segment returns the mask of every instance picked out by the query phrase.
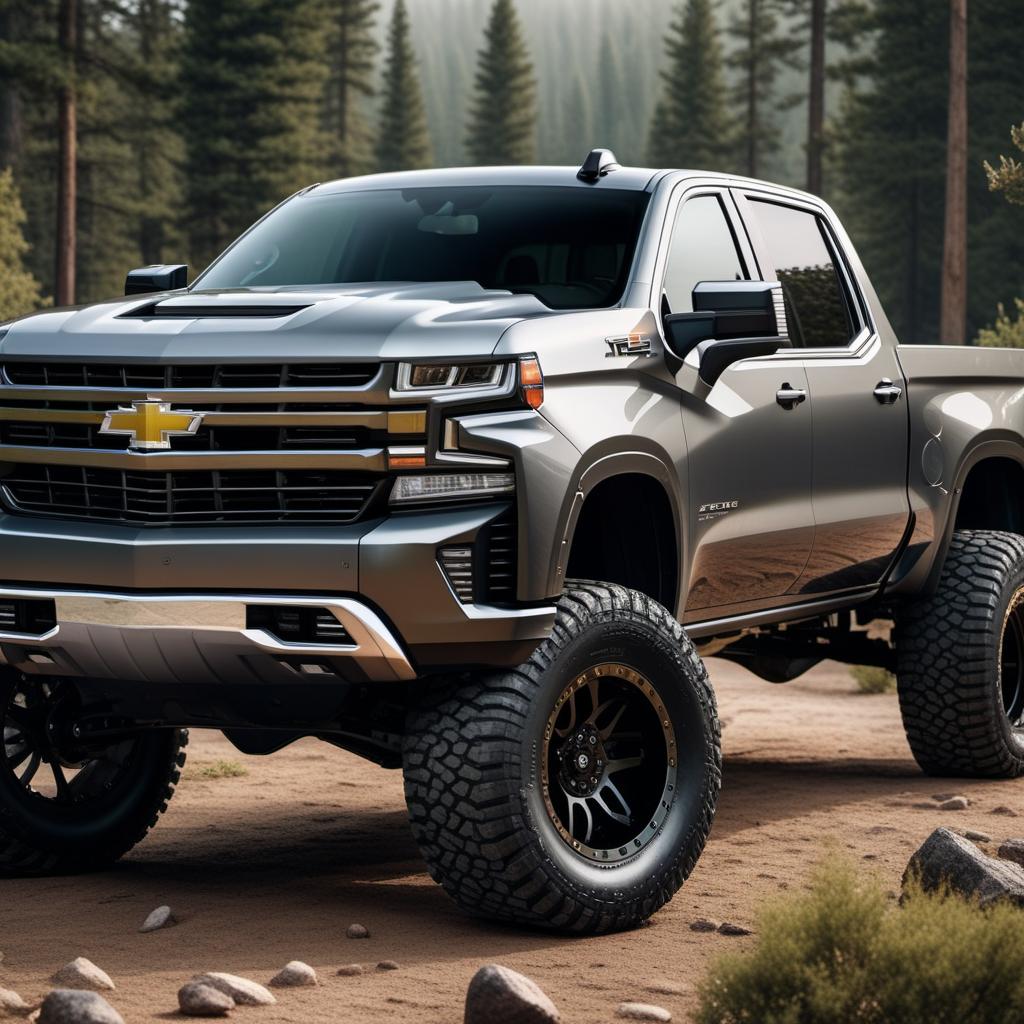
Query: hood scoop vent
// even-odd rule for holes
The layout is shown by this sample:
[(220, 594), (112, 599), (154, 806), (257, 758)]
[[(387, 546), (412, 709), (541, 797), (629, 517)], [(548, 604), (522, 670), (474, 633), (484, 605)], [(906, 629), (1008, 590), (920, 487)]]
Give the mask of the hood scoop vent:
[(146, 319), (229, 319), (282, 318), (293, 315), (309, 307), (309, 304), (236, 304), (191, 302), (187, 303), (163, 300), (140, 306), (119, 315), (119, 318)]

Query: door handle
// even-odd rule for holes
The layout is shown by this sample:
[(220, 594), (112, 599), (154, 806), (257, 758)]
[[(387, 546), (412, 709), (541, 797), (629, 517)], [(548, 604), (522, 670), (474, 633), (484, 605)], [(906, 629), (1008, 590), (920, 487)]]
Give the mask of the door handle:
[(806, 390), (794, 388), (793, 389), (788, 382), (783, 384), (776, 394), (777, 403), (785, 409), (791, 409), (806, 400), (807, 394)]
[(892, 380), (888, 378), (883, 378), (876, 386), (873, 391), (874, 396), (879, 403), (885, 405), (890, 405), (895, 403), (900, 397), (902, 393), (902, 388), (894, 384)]

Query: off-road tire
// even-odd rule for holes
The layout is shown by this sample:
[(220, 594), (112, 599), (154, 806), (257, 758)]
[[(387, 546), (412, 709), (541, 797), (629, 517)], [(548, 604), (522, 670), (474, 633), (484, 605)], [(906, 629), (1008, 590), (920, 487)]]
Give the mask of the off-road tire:
[[(166, 809), (178, 783), (185, 762), (188, 734), (186, 730), (166, 729), (141, 732), (132, 755), (130, 778), (113, 788), (111, 793), (81, 805), (53, 803), (36, 798), (19, 787), (13, 775), (0, 768), (0, 877), (78, 874), (109, 867), (142, 840)], [(0, 708), (6, 708), (11, 692), (11, 676), (4, 674), (0, 676)]]
[(920, 767), (930, 775), (972, 777), (1007, 778), (1024, 774), (1024, 728), (1013, 728), (1004, 706), (1001, 668), (1004, 634), (1011, 615), (1024, 599), (1024, 538), (1012, 533), (992, 531), (959, 531), (954, 534), (935, 593), (904, 608), (896, 621), (897, 673), (900, 707), (909, 744)]
[[(572, 933), (600, 933), (634, 927), (648, 918), (672, 897), (696, 865), (711, 828), (721, 780), (720, 732), (714, 695), (702, 662), (682, 628), (667, 610), (641, 593), (602, 583), (573, 582), (559, 603), (553, 632), (521, 667), (507, 672), (460, 676), (431, 688), (410, 712), (404, 750), (405, 792), (414, 835), (431, 874), (461, 907), (477, 915)], [(562, 838), (545, 807), (539, 770), (546, 723), (564, 687), (597, 662), (627, 664), (650, 681), (671, 717), (678, 743), (674, 791), (657, 832), (635, 856), (615, 864), (596, 864), (583, 858)]]

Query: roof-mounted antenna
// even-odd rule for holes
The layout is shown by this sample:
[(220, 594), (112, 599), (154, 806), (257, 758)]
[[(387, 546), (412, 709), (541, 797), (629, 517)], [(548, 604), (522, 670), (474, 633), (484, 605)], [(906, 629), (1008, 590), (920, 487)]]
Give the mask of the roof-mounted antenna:
[(608, 149), (594, 149), (587, 156), (577, 175), (580, 180), (587, 182), (595, 182), (609, 173), (622, 167), (612, 151)]

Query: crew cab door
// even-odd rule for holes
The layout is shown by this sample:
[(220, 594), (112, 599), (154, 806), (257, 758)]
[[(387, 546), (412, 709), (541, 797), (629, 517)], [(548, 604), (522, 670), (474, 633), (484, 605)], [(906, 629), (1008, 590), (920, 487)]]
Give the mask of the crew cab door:
[(815, 533), (810, 559), (790, 592), (806, 596), (870, 586), (882, 580), (905, 534), (910, 514), (906, 485), (908, 418), (903, 376), (894, 350), (880, 339), (833, 226), (822, 209), (767, 192), (745, 191), (736, 197), (766, 279), (781, 281), (793, 351), (806, 369), (813, 419), (813, 505)]
[[(812, 440), (806, 376), (799, 363), (768, 358), (742, 360), (726, 368), (709, 392), (695, 385), (696, 375), (685, 365), (677, 375), (688, 451), (689, 582), (684, 621), (734, 614), (744, 609), (738, 606), (772, 604), (798, 581), (809, 556), (813, 538), (811, 499)], [(700, 282), (757, 278), (757, 267), (728, 190), (693, 188), (680, 197), (668, 241), (661, 287), (661, 315), (691, 311), (693, 287)], [(802, 395), (794, 402), (779, 397), (792, 391)]]

